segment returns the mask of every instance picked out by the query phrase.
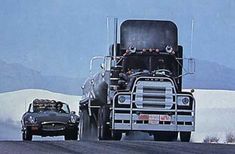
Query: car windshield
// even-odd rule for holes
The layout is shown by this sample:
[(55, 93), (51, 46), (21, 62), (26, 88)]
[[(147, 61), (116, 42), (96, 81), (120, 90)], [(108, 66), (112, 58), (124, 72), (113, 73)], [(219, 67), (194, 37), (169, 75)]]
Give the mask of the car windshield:
[(175, 68), (177, 65), (177, 61), (172, 56), (166, 55), (128, 55), (130, 56), (126, 56), (123, 60), (124, 71), (126, 72), (130, 70), (136, 70), (141, 71), (145, 70), (152, 71), (160, 69), (166, 69), (171, 71), (174, 73)]
[(32, 109), (29, 109), (33, 112), (42, 112), (49, 111), (53, 111), (61, 113), (70, 113), (70, 111), (68, 105), (64, 103), (50, 103), (46, 102), (48, 103), (33, 103), (31, 106)]

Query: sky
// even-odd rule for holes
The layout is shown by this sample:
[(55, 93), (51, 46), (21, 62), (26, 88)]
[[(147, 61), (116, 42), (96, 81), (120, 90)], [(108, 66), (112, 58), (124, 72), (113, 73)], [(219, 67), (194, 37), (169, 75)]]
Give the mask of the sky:
[[(173, 20), (177, 25), (179, 32), (179, 43), (185, 47), (184, 57), (191, 57), (198, 59), (210, 61), (235, 69), (235, 53), (233, 50), (235, 46), (234, 42), (235, 38), (234, 31), (235, 33), (235, 0), (166, 0), (162, 1), (158, 0), (101, 0), (49, 0), (8, 0), (0, 0), (0, 59), (10, 63), (18, 63), (38, 71), (46, 75), (55, 75), (73, 77), (84, 77), (88, 75), (89, 61), (94, 55), (105, 55), (108, 53), (107, 48), (108, 47), (106, 21), (107, 17), (118, 17), (120, 22), (127, 19)], [(193, 38), (191, 40), (192, 32), (191, 27), (192, 19), (194, 23)], [(193, 47), (191, 52), (191, 42)]]

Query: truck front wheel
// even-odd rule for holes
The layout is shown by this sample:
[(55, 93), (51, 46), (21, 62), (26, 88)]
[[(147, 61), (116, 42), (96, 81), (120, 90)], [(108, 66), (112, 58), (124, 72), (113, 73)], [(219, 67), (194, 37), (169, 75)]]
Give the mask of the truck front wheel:
[(111, 132), (109, 128), (109, 125), (107, 125), (107, 121), (109, 120), (109, 111), (107, 107), (103, 106), (101, 106), (98, 112), (98, 139), (101, 140), (107, 140), (111, 139)]
[(191, 132), (180, 132), (180, 140), (183, 142), (189, 142), (191, 137)]
[(88, 111), (86, 110), (82, 110), (80, 114), (80, 118), (79, 129), (79, 139), (82, 140), (87, 140), (89, 139), (91, 134), (89, 133), (91, 133), (90, 129), (91, 131), (90, 124), (90, 119), (91, 121), (89, 114), (88, 116)]

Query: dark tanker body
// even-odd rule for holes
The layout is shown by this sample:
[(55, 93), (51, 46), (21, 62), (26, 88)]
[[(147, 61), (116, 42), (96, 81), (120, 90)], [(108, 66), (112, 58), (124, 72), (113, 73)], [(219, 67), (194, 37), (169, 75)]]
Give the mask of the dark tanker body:
[(100, 72), (88, 78), (83, 87), (83, 98), (80, 102), (80, 139), (87, 139), (91, 137), (97, 137), (101, 140), (108, 139), (120, 140), (123, 133), (128, 133), (130, 131), (141, 131), (148, 132), (153, 135), (155, 140), (176, 140), (180, 132), (181, 141), (190, 141), (191, 131), (195, 130), (195, 102), (192, 94), (188, 92), (182, 92), (183, 47), (178, 45), (177, 28), (175, 24), (169, 21), (139, 20), (127, 20), (121, 24), (120, 31), (120, 43), (115, 42), (110, 48), (110, 55), (103, 58), (104, 62), (104, 66)]

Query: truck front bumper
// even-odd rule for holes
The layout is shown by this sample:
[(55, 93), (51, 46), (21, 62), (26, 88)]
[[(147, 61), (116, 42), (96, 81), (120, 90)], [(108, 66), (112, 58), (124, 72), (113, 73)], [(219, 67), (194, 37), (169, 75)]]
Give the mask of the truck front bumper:
[(115, 113), (114, 116), (112, 124), (112, 129), (115, 130), (121, 130), (146, 131), (194, 131), (195, 129), (195, 123), (194, 116), (190, 114), (191, 115), (187, 115), (169, 114), (171, 112), (168, 112), (146, 113), (142, 112), (141, 114), (134, 113), (130, 114), (126, 113)]

